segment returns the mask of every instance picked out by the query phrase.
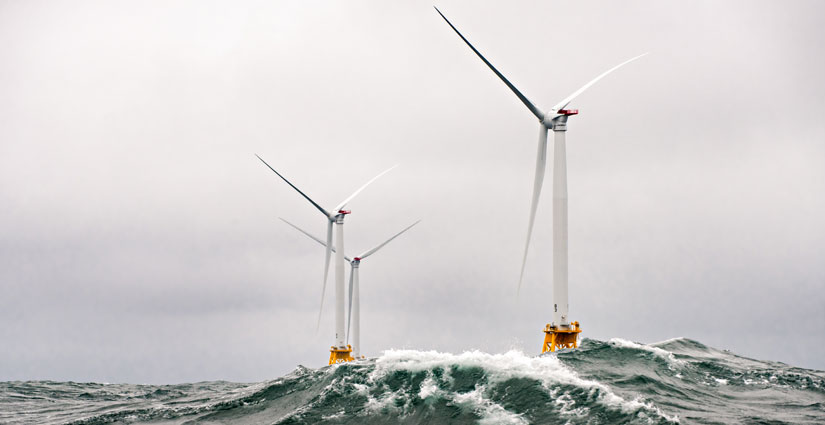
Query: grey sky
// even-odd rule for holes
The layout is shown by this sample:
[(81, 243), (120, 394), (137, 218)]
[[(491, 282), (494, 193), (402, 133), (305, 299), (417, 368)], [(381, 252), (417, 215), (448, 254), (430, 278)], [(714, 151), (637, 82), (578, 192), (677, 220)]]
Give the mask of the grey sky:
[[(401, 164), (353, 200), (347, 226), (347, 253), (366, 250), (420, 217), (422, 223), (364, 262), (361, 272), (363, 349), (368, 356), (389, 348), (502, 351), (514, 346), (537, 353), (551, 312), (551, 198), (548, 172), (521, 297), (515, 295), (529, 208), (538, 126), (532, 116), (425, 2), (1, 2), (0, 16), (0, 380), (43, 379), (142, 383), (211, 380), (261, 380), (281, 375), (297, 365), (323, 366), (333, 337), (332, 304), (327, 302), (320, 333), (315, 332), (324, 249), (277, 220), (279, 215), (319, 235), (325, 230), (323, 217), (253, 157), (256, 152), (323, 205), (334, 205), (379, 171)], [(585, 337), (652, 342), (682, 335), (748, 356), (825, 369), (825, 119), (825, 6), (820, 2), (526, 2), (488, 3), (448, 1), (436, 4), (473, 43), (538, 106), (546, 109), (605, 69), (639, 53), (652, 52), (598, 83), (570, 105), (582, 112), (571, 120), (567, 137), (570, 202), (570, 315), (581, 322)]]

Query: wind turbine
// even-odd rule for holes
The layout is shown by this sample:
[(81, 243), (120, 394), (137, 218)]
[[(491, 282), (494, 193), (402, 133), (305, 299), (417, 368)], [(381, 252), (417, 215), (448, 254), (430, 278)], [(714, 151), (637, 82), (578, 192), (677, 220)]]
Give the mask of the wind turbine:
[(256, 154), (257, 158), (300, 194), (325, 216), (328, 220), (327, 231), (327, 237), (323, 284), (321, 298), (321, 305), (318, 319), (317, 328), (320, 328), (320, 321), (324, 303), (325, 291), (332, 246), (332, 233), (333, 223), (336, 224), (336, 242), (337, 250), (335, 270), (336, 283), (335, 288), (336, 299), (335, 320), (335, 345), (331, 346), (330, 364), (352, 360), (351, 351), (345, 344), (344, 323), (344, 236), (343, 229), (344, 217), (352, 212), (343, 209), (349, 202), (371, 183), (397, 166), (392, 167), (384, 171), (366, 183), (335, 207), (331, 212), (326, 210), (300, 190), (260, 157)]
[(567, 109), (568, 105), (578, 96), (595, 83), (622, 66), (647, 54), (637, 56), (623, 62), (599, 75), (545, 112), (538, 108), (495, 68), (458, 30), (436, 7), (438, 13), (475, 54), (497, 75), (539, 121), (540, 125), (539, 139), (532, 199), (524, 253), (517, 291), (519, 291), (522, 283), (538, 202), (543, 183), (546, 165), (547, 137), (548, 130), (554, 130), (553, 208), (553, 287), (554, 307), (553, 322), (545, 327), (545, 340), (541, 352), (553, 351), (557, 348), (575, 348), (577, 335), (580, 331), (578, 322), (569, 323), (568, 318), (568, 207), (565, 133), (567, 129), (567, 121), (570, 116), (578, 114), (578, 109)]
[[(349, 342), (350, 330), (351, 327), (353, 357), (357, 359), (361, 357), (360, 352), (360, 301), (359, 274), (360, 262), (376, 252), (381, 248), (417, 224), (422, 220), (418, 220), (382, 243), (354, 258), (344, 257), (350, 263), (351, 267), (349, 286), (349, 316), (347, 333)], [(328, 246), (325, 242), (320, 239), (288, 221), (282, 218), (279, 218), (284, 222), (317, 242), (323, 246)], [(332, 251), (336, 251), (333, 247)]]

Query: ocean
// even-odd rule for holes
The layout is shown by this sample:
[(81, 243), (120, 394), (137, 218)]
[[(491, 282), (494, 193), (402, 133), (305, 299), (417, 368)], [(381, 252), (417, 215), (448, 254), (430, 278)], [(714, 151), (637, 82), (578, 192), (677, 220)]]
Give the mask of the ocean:
[(408, 350), (386, 350), (381, 356), (356, 362), (314, 369), (298, 366), (288, 375), (269, 381), (255, 383), (209, 382), (169, 385), (145, 385), (36, 381), (0, 383), (0, 424), (106, 424), (117, 423), (164, 424), (616, 424), (825, 424), (825, 373), (770, 361), (754, 360), (683, 338), (645, 345), (617, 338), (604, 341), (584, 338), (579, 349), (537, 356), (514, 350), (498, 354), (470, 351), (460, 353)]

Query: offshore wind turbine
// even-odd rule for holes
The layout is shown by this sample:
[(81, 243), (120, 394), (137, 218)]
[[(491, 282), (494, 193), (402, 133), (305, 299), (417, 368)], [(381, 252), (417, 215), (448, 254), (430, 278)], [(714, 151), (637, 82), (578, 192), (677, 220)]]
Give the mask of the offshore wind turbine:
[(538, 120), (540, 124), (539, 139), (532, 199), (522, 265), (517, 292), (521, 288), (538, 203), (543, 183), (546, 164), (547, 134), (550, 129), (554, 131), (553, 205), (553, 296), (554, 304), (553, 321), (545, 327), (545, 338), (541, 352), (553, 351), (557, 348), (577, 348), (577, 336), (581, 331), (578, 322), (569, 323), (568, 314), (569, 309), (568, 298), (568, 205), (566, 155), (566, 134), (568, 117), (578, 114), (578, 109), (567, 109), (568, 105), (578, 96), (595, 83), (622, 66), (643, 56), (647, 53), (629, 59), (604, 72), (556, 104), (545, 113), (525, 96), (478, 51), (436, 7), (438, 13), (475, 54), (486, 64), (519, 99)]
[(277, 175), (300, 194), (325, 216), (328, 220), (327, 231), (327, 237), (323, 284), (321, 298), (321, 304), (318, 319), (317, 328), (320, 328), (320, 321), (324, 303), (325, 291), (332, 246), (332, 232), (333, 224), (336, 224), (336, 242), (337, 250), (335, 270), (335, 307), (335, 343), (330, 350), (329, 364), (337, 363), (352, 360), (350, 347), (345, 344), (344, 321), (344, 236), (343, 229), (344, 217), (352, 212), (343, 209), (349, 202), (371, 183), (397, 166), (391, 167), (370, 180), (330, 211), (326, 210), (300, 190), (260, 157), (256, 153), (256, 157)]
[[(350, 262), (351, 268), (349, 284), (349, 316), (347, 330), (347, 340), (350, 341), (350, 328), (352, 337), (352, 352), (355, 359), (361, 358), (360, 349), (360, 300), (359, 277), (360, 262), (376, 252), (384, 246), (417, 224), (422, 220), (418, 220), (382, 243), (367, 251), (351, 259), (344, 255), (345, 260)], [(324, 241), (283, 218), (279, 218), (284, 222), (317, 242), (323, 246), (328, 246)], [(332, 251), (337, 251), (333, 247)]]

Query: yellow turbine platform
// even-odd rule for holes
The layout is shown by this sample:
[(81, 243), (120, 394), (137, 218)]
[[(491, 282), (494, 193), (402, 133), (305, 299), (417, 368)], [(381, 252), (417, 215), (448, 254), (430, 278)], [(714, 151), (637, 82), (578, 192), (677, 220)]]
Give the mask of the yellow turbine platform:
[(330, 350), (329, 365), (346, 362), (353, 361), (354, 359), (351, 354), (352, 353), (352, 349), (350, 345), (347, 345), (347, 348), (339, 348), (332, 346)]
[(549, 351), (553, 353), (556, 349), (577, 348), (577, 338), (581, 330), (579, 326), (579, 322), (575, 321), (570, 324), (574, 327), (563, 329), (547, 324), (544, 330), (545, 336), (542, 348), (542, 354)]

